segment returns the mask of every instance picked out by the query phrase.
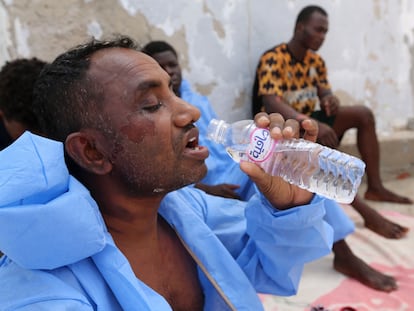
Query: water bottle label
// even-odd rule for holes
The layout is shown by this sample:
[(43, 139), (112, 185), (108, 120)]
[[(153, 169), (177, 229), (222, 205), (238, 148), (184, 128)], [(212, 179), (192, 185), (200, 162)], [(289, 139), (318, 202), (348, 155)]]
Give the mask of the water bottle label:
[(267, 129), (259, 128), (255, 128), (251, 134), (250, 139), (250, 143), (247, 149), (247, 154), (248, 158), (254, 162), (262, 162), (266, 160), (270, 156), (271, 156), (275, 141), (271, 138), (270, 133)]

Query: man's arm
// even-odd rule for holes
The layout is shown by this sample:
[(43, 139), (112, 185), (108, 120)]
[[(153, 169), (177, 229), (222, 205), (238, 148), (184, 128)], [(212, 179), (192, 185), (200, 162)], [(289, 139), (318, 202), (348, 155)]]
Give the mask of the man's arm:
[[(256, 164), (242, 161), (241, 168), (256, 184), (261, 192), (260, 196), (253, 196), (247, 203), (235, 200), (228, 200), (214, 196), (202, 196), (191, 188), (174, 192), (184, 196), (194, 195), (193, 200), (183, 199), (187, 202), (191, 200), (194, 210), (200, 207), (198, 211), (205, 222), (215, 233), (245, 272), (257, 291), (283, 295), (291, 295), (296, 293), (302, 270), (305, 263), (330, 253), (333, 241), (333, 230), (323, 219), (325, 212), (326, 200), (305, 190), (286, 182), (281, 177), (268, 175)], [(278, 114), (267, 115), (262, 112), (255, 117), (256, 126), (269, 128), (272, 138), (276, 139), (298, 137), (299, 123), (291, 119), (286, 121)], [(317, 134), (317, 127), (314, 121), (307, 120), (301, 123), (305, 131), (304, 138), (315, 142)], [(194, 198), (202, 204), (195, 204)]]
[[(246, 162), (241, 162), (240, 167), (256, 184), (261, 193), (248, 202), (245, 213), (246, 219), (246, 231), (248, 238), (244, 247), (237, 257), (237, 261), (250, 279), (258, 292), (270, 293), (282, 295), (291, 295), (296, 293), (304, 264), (330, 253), (333, 241), (333, 229), (323, 220), (326, 201), (316, 195), (282, 180), (280, 177), (267, 174), (254, 163)], [(272, 139), (299, 137), (299, 123), (293, 120), (284, 120), (280, 114), (271, 114), (259, 113), (255, 118), (256, 125), (260, 127), (269, 127)], [(300, 124), (304, 131), (303, 138), (312, 141), (316, 140), (318, 129), (316, 122), (306, 119)]]
[(269, 113), (279, 113), (286, 119), (294, 119), (300, 121), (304, 120), (302, 119), (308, 118), (307, 116), (298, 112), (288, 104), (286, 103), (282, 97), (275, 95), (263, 95), (262, 98), (262, 102), (266, 112)]
[[(287, 103), (280, 96), (274, 95), (263, 95), (262, 98), (263, 105), (267, 113), (279, 113), (286, 119), (294, 119), (300, 122), (306, 119), (310, 119), (310, 117), (305, 115), (298, 112)], [(337, 147), (339, 143), (338, 138), (336, 134), (332, 128), (326, 124), (318, 121), (314, 119), (313, 120), (317, 123), (319, 128), (317, 140), (320, 144), (333, 148)], [(324, 102), (326, 106), (330, 106), (331, 111), (336, 114), (339, 104), (339, 102), (335, 96), (329, 91), (323, 94), (323, 102), (321, 99), (321, 108)], [(336, 102), (338, 105), (335, 105)]]
[[(169, 194), (163, 201), (162, 214), (171, 213), (171, 206), (179, 206), (181, 214), (185, 205), (197, 214), (215, 234), (245, 273), (257, 292), (285, 296), (294, 295), (297, 291), (304, 264), (327, 255), (332, 252), (333, 234), (332, 227), (324, 220), (325, 210), (333, 206), (328, 206), (331, 201), (315, 195), (309, 203), (284, 210), (277, 210), (263, 195), (257, 194), (251, 197), (248, 202), (209, 195), (204, 192), (193, 187), (186, 187)], [(204, 243), (204, 240), (195, 242), (200, 248), (200, 243)]]

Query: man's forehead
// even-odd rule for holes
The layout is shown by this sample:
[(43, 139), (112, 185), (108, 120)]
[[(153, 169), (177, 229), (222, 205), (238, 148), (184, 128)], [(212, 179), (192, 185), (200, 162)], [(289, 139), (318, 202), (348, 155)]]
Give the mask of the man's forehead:
[(317, 21), (322, 22), (320, 21), (327, 22), (328, 18), (327, 16), (318, 11), (314, 11), (311, 15), (308, 21), (310, 22), (313, 21), (313, 22)]
[(150, 72), (155, 74), (162, 69), (156, 61), (151, 57), (141, 52), (132, 49), (115, 47), (113, 48), (107, 48), (94, 53), (91, 58), (91, 64), (89, 72), (92, 76), (105, 74), (111, 76), (120, 74), (124, 75), (129, 73), (132, 71), (143, 71)]
[(91, 65), (98, 65), (104, 63), (107, 65), (122, 65), (134, 62), (134, 63), (139, 64), (152, 64), (150, 63), (157, 64), (152, 58), (145, 54), (137, 50), (119, 47), (114, 47), (112, 48), (107, 48), (99, 50), (92, 54), (91, 61)]

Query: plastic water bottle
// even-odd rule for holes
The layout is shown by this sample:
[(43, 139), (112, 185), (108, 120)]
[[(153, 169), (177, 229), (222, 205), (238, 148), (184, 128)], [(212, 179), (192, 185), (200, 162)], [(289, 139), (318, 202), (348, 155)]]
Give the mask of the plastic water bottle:
[(229, 155), (235, 162), (246, 161), (257, 163), (268, 174), (281, 177), (288, 182), (307, 190), (329, 198), (341, 203), (351, 203), (356, 194), (365, 170), (365, 163), (356, 157), (344, 153), (303, 139), (284, 139), (276, 141), (270, 137), (270, 132), (266, 129), (256, 127), (253, 120), (244, 120), (229, 124), (222, 120), (213, 119), (209, 125), (207, 134), (208, 139), (224, 145)]

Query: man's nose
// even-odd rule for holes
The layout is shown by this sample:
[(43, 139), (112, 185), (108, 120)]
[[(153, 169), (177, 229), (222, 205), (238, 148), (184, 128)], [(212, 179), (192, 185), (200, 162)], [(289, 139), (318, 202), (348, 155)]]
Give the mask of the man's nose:
[(176, 106), (177, 112), (175, 115), (175, 121), (177, 125), (183, 127), (191, 123), (195, 122), (199, 119), (201, 114), (199, 109), (196, 107), (190, 104), (178, 97), (176, 97)]

